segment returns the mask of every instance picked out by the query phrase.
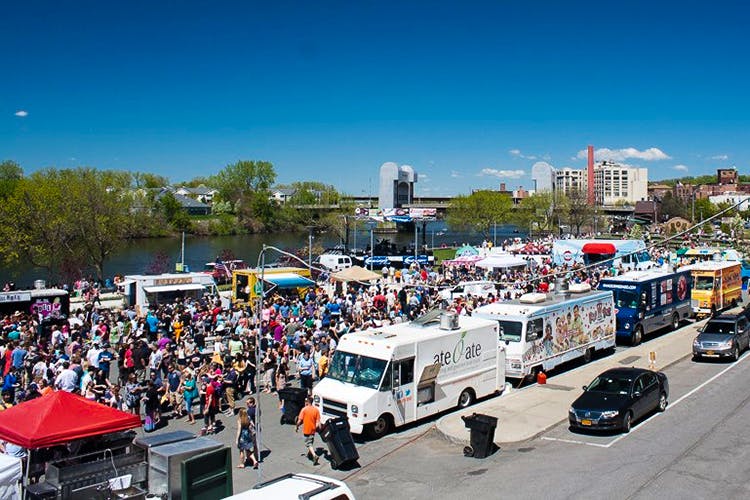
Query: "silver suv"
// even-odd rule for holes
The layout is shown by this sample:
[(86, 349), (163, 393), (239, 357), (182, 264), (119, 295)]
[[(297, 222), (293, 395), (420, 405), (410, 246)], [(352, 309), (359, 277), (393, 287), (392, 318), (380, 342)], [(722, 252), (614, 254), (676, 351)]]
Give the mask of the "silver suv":
[(712, 318), (699, 330), (700, 334), (695, 338), (692, 349), (694, 361), (705, 357), (721, 358), (729, 357), (736, 361), (742, 352), (750, 346), (750, 323), (745, 313), (723, 314)]

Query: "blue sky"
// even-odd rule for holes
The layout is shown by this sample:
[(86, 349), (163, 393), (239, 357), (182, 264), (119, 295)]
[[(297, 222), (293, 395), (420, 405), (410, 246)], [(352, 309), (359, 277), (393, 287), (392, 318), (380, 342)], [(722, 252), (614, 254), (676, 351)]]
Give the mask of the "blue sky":
[(0, 21), (0, 159), (16, 159), (27, 172), (42, 167), (88, 166), (154, 172), (178, 181), (211, 174), (237, 159), (269, 160), (275, 165), (279, 182), (319, 179), (353, 195), (376, 191), (378, 167), (386, 161), (412, 165), (420, 175), (418, 195), (467, 193), (473, 187), (531, 187), (530, 168), (537, 161), (579, 168), (586, 163), (576, 155), (589, 144), (624, 163), (648, 167), (650, 179), (713, 173), (717, 167), (736, 166), (742, 174), (750, 157), (750, 97), (747, 91), (749, 35), (745, 25), (750, 9), (741, 2), (486, 2), (350, 1), (139, 2), (59, 1), (5, 2)]

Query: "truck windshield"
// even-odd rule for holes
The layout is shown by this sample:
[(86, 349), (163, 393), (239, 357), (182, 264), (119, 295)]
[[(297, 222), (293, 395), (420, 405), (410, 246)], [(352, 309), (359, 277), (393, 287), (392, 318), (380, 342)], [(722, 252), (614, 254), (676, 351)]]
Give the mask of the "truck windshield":
[(378, 389), (387, 363), (387, 361), (383, 360), (337, 350), (332, 357), (327, 377), (336, 380), (373, 389)]
[(613, 290), (614, 293), (615, 305), (618, 308), (637, 308), (638, 304), (638, 296), (635, 292), (622, 290)]
[(713, 277), (707, 276), (696, 276), (694, 288), (697, 290), (713, 290)]
[(499, 328), (499, 332), (500, 340), (506, 340), (512, 342), (520, 342), (522, 335), (522, 323), (517, 321), (508, 321), (498, 320)]

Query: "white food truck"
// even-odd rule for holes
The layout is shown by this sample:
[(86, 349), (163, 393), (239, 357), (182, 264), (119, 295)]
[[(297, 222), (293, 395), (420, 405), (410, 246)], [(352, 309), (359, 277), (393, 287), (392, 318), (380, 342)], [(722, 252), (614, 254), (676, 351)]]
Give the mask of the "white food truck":
[(451, 408), (469, 406), (476, 400), (504, 389), (504, 346), (498, 342), (498, 322), (470, 317), (459, 317), (453, 313), (435, 310), (412, 322), (347, 334), (342, 337), (331, 359), (327, 376), (316, 385), (313, 391), (313, 401), (320, 411), (323, 421), (337, 417), (347, 417), (352, 433), (359, 434), (365, 432), (376, 439), (386, 434), (392, 429)]
[(556, 292), (551, 294), (535, 293), (524, 294), (518, 300), (492, 303), (478, 308), (473, 313), (474, 317), (496, 320), (499, 327), (500, 339), (506, 346), (506, 377), (513, 378), (535, 377), (540, 370), (547, 371), (562, 363), (581, 357), (589, 362), (595, 350), (615, 349), (615, 322), (616, 314), (611, 291), (591, 291), (589, 284), (569, 285), (559, 282), (555, 286)]
[(142, 308), (172, 302), (178, 297), (190, 297), (199, 298), (206, 294), (219, 294), (212, 274), (192, 272), (193, 273), (176, 273), (152, 275), (126, 275), (122, 282), (118, 283), (118, 289), (122, 292), (126, 306), (138, 306)]

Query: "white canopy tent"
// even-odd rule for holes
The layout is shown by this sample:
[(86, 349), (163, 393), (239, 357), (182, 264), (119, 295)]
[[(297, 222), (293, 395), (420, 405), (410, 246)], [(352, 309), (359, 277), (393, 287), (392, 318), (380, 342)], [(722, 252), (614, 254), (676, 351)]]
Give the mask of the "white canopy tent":
[(487, 257), (474, 263), (476, 266), (487, 269), (502, 269), (520, 267), (525, 267), (529, 262), (525, 259), (508, 254), (492, 254)]
[(20, 482), (22, 478), (22, 466), (21, 459), (5, 454), (0, 453), (0, 498), (5, 499), (20, 499), (21, 497), (19, 493), (20, 489)]

